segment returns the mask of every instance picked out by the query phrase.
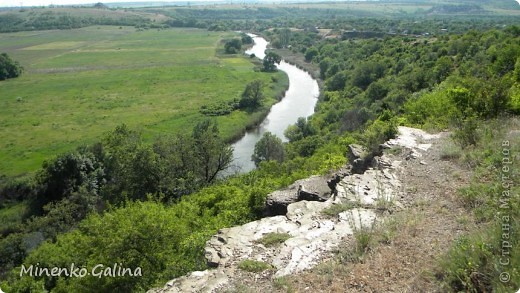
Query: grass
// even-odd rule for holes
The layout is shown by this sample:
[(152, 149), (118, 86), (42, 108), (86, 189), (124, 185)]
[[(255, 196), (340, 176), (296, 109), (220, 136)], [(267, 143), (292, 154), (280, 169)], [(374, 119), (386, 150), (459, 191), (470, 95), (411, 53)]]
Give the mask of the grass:
[(260, 239), (255, 242), (262, 244), (267, 247), (275, 246), (284, 242), (292, 237), (290, 234), (286, 233), (267, 233)]
[[(461, 151), (460, 162), (475, 170), (473, 179), (470, 185), (459, 189), (457, 193), (459, 199), (478, 223), (479, 229), (471, 232), (458, 238), (447, 254), (441, 258), (436, 276), (444, 291), (489, 292), (514, 292), (520, 285), (520, 258), (519, 239), (517, 231), (520, 224), (518, 208), (520, 204), (518, 196), (520, 179), (519, 173), (520, 167), (518, 157), (520, 142), (517, 132), (520, 128), (518, 119), (503, 118), (480, 123), (479, 138), (476, 145)], [(464, 224), (468, 222), (467, 216), (457, 220)]]
[(326, 208), (321, 211), (322, 214), (329, 217), (336, 217), (341, 213), (343, 212), (361, 206), (357, 203), (353, 202), (341, 202), (343, 203), (335, 204), (331, 205), (331, 206)]
[(288, 293), (290, 293), (295, 292), (295, 291), (291, 284), (286, 277), (278, 277), (273, 280), (273, 285), (275, 289), (282, 290)]
[(17, 203), (13, 203), (5, 204), (0, 207), (0, 223), (2, 223), (0, 230), (0, 235), (6, 234), (10, 231), (17, 230), (18, 226), (22, 224), (28, 208), (26, 202), (19, 202)]
[[(189, 131), (199, 121), (206, 117), (199, 112), (201, 106), (211, 103), (229, 101), (239, 96), (248, 82), (255, 79), (264, 80), (266, 95), (265, 108), (276, 102), (276, 97), (285, 90), (288, 82), (285, 74), (280, 72), (272, 74), (253, 71), (254, 66), (249, 58), (238, 55), (224, 56), (216, 54), (222, 39), (231, 37), (236, 33), (211, 32), (195, 29), (178, 29), (137, 31), (128, 27), (93, 26), (74, 30), (59, 30), (0, 34), (0, 52), (6, 52), (25, 67), (25, 73), (19, 78), (0, 82), (0, 173), (11, 176), (36, 170), (43, 161), (55, 155), (98, 140), (104, 133), (123, 123), (142, 131), (145, 138), (151, 139), (159, 134)], [(261, 120), (265, 111), (251, 115), (242, 111), (235, 111), (231, 114), (216, 118), (223, 136), (230, 140), (243, 132), (245, 127)]]
[(265, 262), (255, 260), (247, 259), (245, 260), (244, 260), (238, 264), (238, 268), (245, 271), (258, 273), (266, 270), (273, 269), (273, 266)]

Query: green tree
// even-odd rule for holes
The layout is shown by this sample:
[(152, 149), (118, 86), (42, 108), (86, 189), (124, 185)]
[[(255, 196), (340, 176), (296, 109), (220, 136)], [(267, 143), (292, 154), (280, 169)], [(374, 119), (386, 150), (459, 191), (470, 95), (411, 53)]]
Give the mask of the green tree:
[(0, 56), (0, 80), (5, 80), (5, 79), (18, 77), (22, 73), (23, 69), (20, 64), (16, 61), (12, 60), (6, 53), (1, 53)]
[(250, 36), (244, 33), (241, 36), (241, 40), (242, 44), (253, 44), (254, 42), (253, 38)]
[(242, 41), (240, 39), (236, 39), (236, 38), (226, 42), (224, 47), (227, 54), (235, 54), (240, 51), (242, 45)]
[(263, 82), (260, 80), (254, 80), (246, 85), (246, 87), (243, 92), (240, 99), (239, 103), (239, 107), (243, 109), (247, 109), (254, 110), (260, 106), (262, 102), (263, 97)]
[(285, 152), (283, 144), (280, 138), (270, 132), (265, 132), (260, 140), (256, 143), (252, 157), (252, 161), (253, 160), (257, 166), (263, 161), (269, 161), (274, 160), (279, 162), (283, 162), (285, 158)]
[(294, 125), (290, 125), (285, 131), (284, 134), (287, 139), (289, 139), (290, 142), (294, 142), (302, 139), (309, 136), (313, 135), (317, 133), (317, 131), (313, 126), (307, 119), (303, 117), (299, 117), (297, 121)]
[(286, 28), (284, 28), (279, 31), (279, 37), (278, 37), (280, 44), (281, 47), (286, 47), (289, 45), (291, 37), (291, 33), (290, 29)]
[(37, 174), (37, 182), (38, 186), (36, 196), (31, 204), (34, 213), (38, 214), (42, 212), (45, 205), (51, 202), (56, 202), (68, 197), (77, 192), (83, 187), (86, 193), (89, 193), (95, 196), (99, 194), (100, 189), (106, 180), (104, 164), (95, 155), (86, 149), (80, 149), (80, 150), (58, 156), (55, 160), (44, 162), (43, 169)]
[(273, 52), (268, 52), (265, 57), (264, 56), (263, 63), (264, 71), (268, 72), (272, 72), (276, 71), (276, 64), (279, 64), (281, 61), (281, 56)]
[(206, 119), (195, 126), (192, 136), (194, 140), (195, 159), (197, 162), (197, 171), (204, 182), (208, 184), (213, 182), (217, 177), (218, 173), (227, 169), (230, 165), (233, 159), (233, 149), (223, 141), (219, 134), (218, 126), (215, 120)]
[(312, 48), (308, 48), (305, 53), (305, 61), (309, 62), (313, 61), (314, 58), (319, 55), (319, 51), (314, 47), (310, 47)]

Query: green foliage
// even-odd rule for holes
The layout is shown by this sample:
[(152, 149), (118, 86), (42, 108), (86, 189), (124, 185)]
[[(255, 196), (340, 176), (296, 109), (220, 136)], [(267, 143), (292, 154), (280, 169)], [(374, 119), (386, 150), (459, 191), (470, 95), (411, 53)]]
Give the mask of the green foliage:
[(409, 99), (404, 106), (405, 112), (404, 116), (409, 124), (414, 125), (425, 125), (426, 128), (437, 129), (445, 129), (451, 124), (451, 113), (455, 113), (455, 106), (448, 98), (448, 96), (445, 91), (439, 89), (432, 92), (428, 92), (421, 94), (416, 98)]
[(377, 155), (381, 153), (380, 145), (385, 142), (391, 138), (394, 138), (397, 134), (397, 124), (395, 118), (390, 118), (392, 119), (384, 120), (378, 119), (368, 126), (368, 127), (363, 133), (363, 143), (368, 152), (373, 155)]
[[(459, 237), (449, 251), (440, 262), (440, 270), (437, 274), (442, 283), (444, 290), (475, 292), (513, 292), (520, 284), (520, 273), (518, 269), (520, 262), (519, 236), (516, 232), (520, 224), (519, 218), (520, 202), (518, 196), (514, 196), (519, 190), (520, 177), (518, 172), (519, 161), (511, 158), (520, 150), (518, 137), (511, 134), (511, 129), (518, 129), (518, 121), (502, 119), (482, 123), (480, 128), (481, 138), (472, 148), (464, 150), (462, 160), (468, 163), (475, 170), (475, 177), (469, 186), (461, 188), (458, 192), (458, 196), (468, 211), (474, 214), (480, 228), (466, 236)], [(506, 276), (511, 279), (504, 282)]]
[(296, 123), (295, 124), (290, 126), (285, 130), (284, 134), (287, 139), (291, 142), (295, 142), (316, 134), (317, 132), (316, 128), (314, 126), (310, 121), (303, 117), (299, 117)]
[(263, 82), (260, 80), (255, 80), (248, 83), (241, 96), (239, 103), (239, 107), (243, 109), (247, 109), (253, 111), (259, 108), (262, 104), (262, 100), (264, 99), (263, 86)]
[(285, 157), (285, 153), (284, 146), (282, 140), (275, 135), (269, 132), (265, 132), (262, 137), (255, 145), (254, 154), (253, 152), (252, 159), (258, 167), (261, 162), (274, 160), (280, 163), (284, 161)]
[(227, 102), (219, 102), (207, 105), (202, 105), (200, 109), (200, 113), (205, 115), (208, 116), (223, 116), (231, 114), (233, 111), (239, 108), (239, 103), (237, 99)]
[(28, 11), (25, 9), (15, 12), (4, 13), (0, 15), (0, 32), (10, 32), (36, 30), (67, 29), (79, 28), (88, 26), (97, 25), (132, 26), (137, 26), (143, 28), (164, 28), (162, 24), (154, 24), (150, 16), (143, 13), (130, 12), (121, 10), (113, 13), (102, 13), (107, 10), (102, 10), (86, 8), (48, 8), (44, 9), (38, 8), (28, 8)]
[(216, 120), (204, 120), (194, 127), (192, 136), (194, 140), (194, 154), (197, 162), (197, 171), (206, 183), (212, 183), (220, 172), (227, 169), (231, 164), (233, 157), (232, 148), (225, 143), (220, 136), (218, 126)]
[(146, 290), (155, 285), (154, 281), (176, 273), (195, 268), (176, 258), (180, 242), (190, 232), (182, 229), (178, 224), (180, 220), (177, 215), (160, 204), (152, 202), (138, 203), (128, 203), (126, 207), (111, 212), (104, 215), (92, 215), (82, 222), (78, 228), (72, 232), (59, 236), (56, 243), (45, 243), (33, 252), (24, 262), (27, 268), (30, 264), (40, 263), (40, 267), (70, 267), (71, 263), (91, 269), (98, 264), (102, 264), (106, 267), (117, 263), (133, 270), (140, 268), (143, 276), (137, 277), (128, 276), (113, 278), (98, 278), (94, 276), (88, 276), (84, 278), (49, 277), (45, 276), (37, 277), (36, 281), (44, 280), (46, 290), (53, 289), (59, 291), (93, 291), (102, 288), (105, 292), (115, 290)]
[(319, 51), (316, 48), (312, 47), (310, 48), (308, 48), (305, 53), (305, 60), (308, 62), (312, 62), (316, 56), (317, 57), (319, 55)]
[(0, 56), (0, 81), (3, 80), (20, 76), (23, 71), (23, 69), (20, 64), (16, 61), (12, 60), (7, 54), (8, 53), (1, 53)]
[(277, 290), (282, 290), (287, 293), (291, 293), (295, 292), (294, 288), (291, 285), (287, 279), (287, 277), (278, 277), (273, 280), (273, 284), (274, 288), (279, 289)]
[(366, 62), (360, 64), (354, 71), (352, 74), (353, 77), (352, 84), (364, 90), (373, 82), (380, 78), (384, 75), (386, 69), (384, 65), (378, 62)]
[(321, 213), (327, 216), (332, 217), (336, 217), (341, 213), (352, 209), (358, 206), (359, 205), (353, 202), (343, 202), (345, 203), (334, 204), (327, 208), (322, 210)]
[(249, 44), (253, 44), (254, 42), (253, 38), (250, 36), (244, 33), (242, 34), (241, 35), (241, 40), (242, 44), (249, 45)]
[(286, 233), (278, 233), (272, 232), (274, 233), (268, 233), (264, 235), (262, 235), (264, 236), (255, 242), (258, 243), (262, 244), (267, 247), (274, 246), (282, 243), (292, 237), (290, 234)]
[[(512, 245), (512, 248), (504, 248), (504, 243), (501, 237), (503, 232), (501, 228), (501, 223), (496, 222), (490, 227), (481, 233), (467, 237), (460, 237), (447, 255), (441, 262), (443, 270), (441, 275), (441, 279), (446, 289), (456, 291), (479, 292), (513, 292), (520, 284), (520, 273), (518, 269), (520, 262), (518, 244), (517, 240), (507, 240), (506, 246)], [(500, 281), (503, 266), (500, 262), (508, 262), (506, 274), (510, 274), (511, 281), (505, 282)], [(511, 249), (509, 256), (500, 256), (503, 249)], [(518, 221), (513, 219), (510, 228), (513, 229), (519, 225)]]
[(279, 64), (281, 61), (281, 56), (273, 52), (268, 52), (264, 58), (263, 61), (263, 70), (267, 72), (272, 72), (276, 71), (276, 64)]
[(452, 136), (455, 142), (456, 142), (463, 148), (465, 148), (472, 145), (476, 145), (479, 139), (478, 132), (478, 127), (479, 121), (475, 116), (472, 116), (461, 119), (458, 126), (455, 130)]
[(247, 259), (242, 261), (238, 264), (238, 268), (245, 271), (257, 273), (274, 268), (271, 265), (262, 261), (259, 261)]
[(226, 42), (224, 46), (226, 54), (235, 54), (241, 51), (242, 43), (241, 39), (234, 38), (234, 39), (227, 41)]
[(99, 195), (101, 186), (105, 183), (106, 179), (105, 168), (101, 158), (98, 157), (87, 149), (80, 149), (76, 152), (70, 153), (58, 156), (55, 160), (45, 162), (40, 173), (36, 176), (39, 187), (35, 198), (31, 204), (35, 214), (41, 212), (43, 206), (50, 202), (55, 202), (71, 196), (73, 194), (79, 192), (82, 188), (87, 196), (95, 197)]

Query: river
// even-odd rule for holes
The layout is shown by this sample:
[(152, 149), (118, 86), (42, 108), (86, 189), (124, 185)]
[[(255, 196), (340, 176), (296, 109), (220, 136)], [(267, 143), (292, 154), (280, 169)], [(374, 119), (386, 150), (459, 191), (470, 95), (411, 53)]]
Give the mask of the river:
[[(307, 117), (313, 114), (314, 110), (319, 94), (319, 87), (317, 81), (312, 78), (308, 73), (294, 66), (283, 61), (276, 67), (288, 74), (289, 82), (289, 87), (282, 100), (271, 107), (270, 112), (261, 124), (255, 129), (248, 132), (239, 140), (232, 145), (234, 149), (234, 171), (244, 173), (255, 169), (255, 165), (251, 158), (254, 151), (254, 146), (261, 138), (264, 133), (268, 131), (280, 137), (283, 141), (287, 141), (283, 133), (288, 126), (295, 123), (299, 117)], [(254, 42), (254, 46), (245, 53), (249, 55), (253, 54), (260, 59), (264, 58), (268, 42), (260, 36), (252, 35)]]

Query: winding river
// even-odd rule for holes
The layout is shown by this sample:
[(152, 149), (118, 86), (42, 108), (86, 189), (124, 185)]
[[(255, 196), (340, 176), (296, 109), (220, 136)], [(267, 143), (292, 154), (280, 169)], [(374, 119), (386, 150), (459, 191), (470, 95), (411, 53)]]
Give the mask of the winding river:
[[(251, 159), (254, 149), (255, 144), (259, 141), (264, 133), (268, 131), (280, 137), (283, 141), (287, 141), (283, 133), (288, 126), (295, 123), (299, 117), (308, 117), (314, 113), (314, 109), (319, 93), (319, 87), (317, 81), (312, 78), (308, 73), (294, 66), (283, 61), (276, 67), (280, 70), (284, 71), (289, 77), (289, 87), (283, 99), (272, 107), (268, 115), (260, 125), (255, 129), (246, 133), (241, 139), (233, 144), (235, 172), (245, 173), (254, 169), (255, 165)], [(265, 39), (251, 34), (254, 41), (254, 46), (245, 53), (252, 54), (261, 59), (265, 58), (265, 53), (268, 43)]]

